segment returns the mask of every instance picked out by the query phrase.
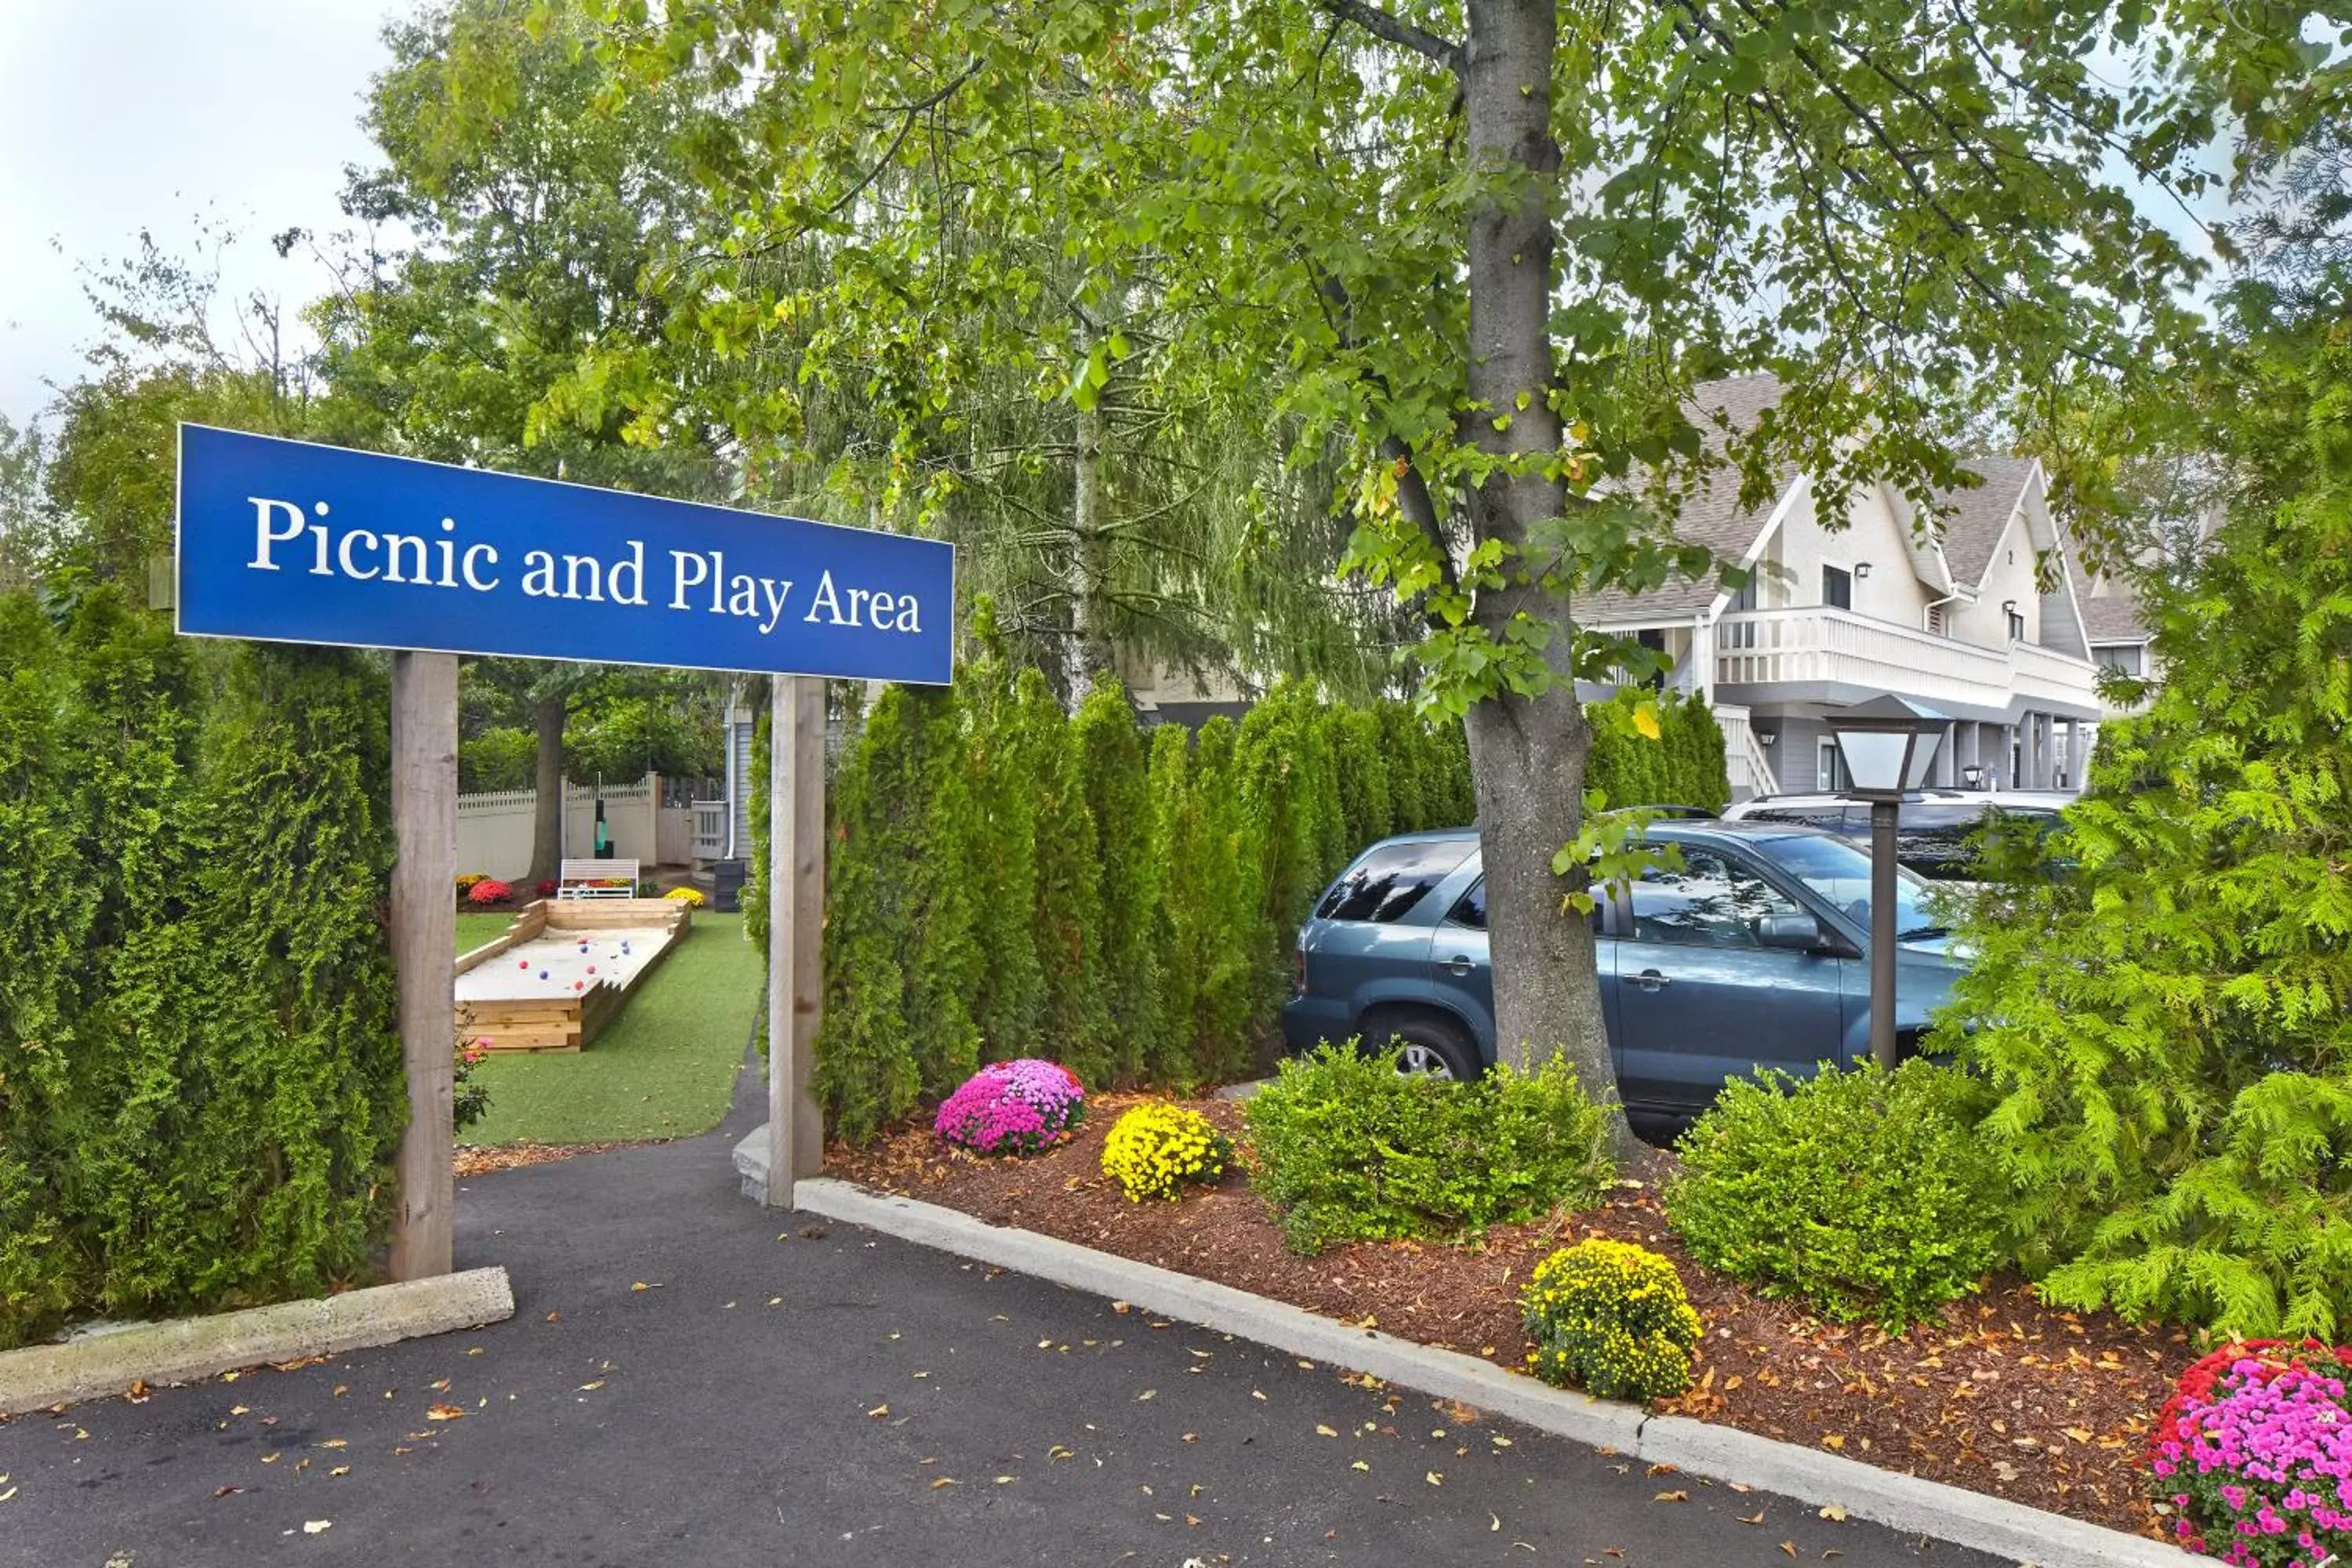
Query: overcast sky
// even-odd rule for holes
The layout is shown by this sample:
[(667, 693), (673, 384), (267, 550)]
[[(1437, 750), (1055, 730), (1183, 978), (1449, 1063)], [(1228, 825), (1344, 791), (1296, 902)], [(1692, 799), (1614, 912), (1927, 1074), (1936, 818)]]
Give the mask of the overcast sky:
[(128, 255), (144, 226), (171, 252), (193, 251), (202, 214), (243, 237), (222, 259), (226, 294), (260, 288), (280, 297), (290, 310), (323, 290), (323, 272), (305, 258), (279, 261), (266, 237), (296, 225), (326, 234), (342, 226), (337, 197), (345, 163), (370, 162), (370, 143), (356, 123), (367, 79), (389, 59), (378, 36), (387, 16), (406, 13), (408, 0), (0, 0), (0, 414), (21, 425), (50, 399), (45, 382), (71, 382), (98, 326), (81, 294), (78, 263)]

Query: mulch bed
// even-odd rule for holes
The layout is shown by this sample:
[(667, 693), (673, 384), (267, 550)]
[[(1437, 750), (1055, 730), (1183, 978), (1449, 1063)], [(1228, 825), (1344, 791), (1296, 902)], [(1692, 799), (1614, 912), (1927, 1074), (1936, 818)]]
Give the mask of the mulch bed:
[[(1095, 1098), (1086, 1125), (1064, 1146), (1034, 1157), (985, 1159), (941, 1145), (921, 1126), (859, 1149), (829, 1149), (828, 1173), (1264, 1295), (1339, 1320), (1517, 1367), (1528, 1348), (1518, 1324), (1517, 1293), (1537, 1263), (1557, 1247), (1594, 1234), (1643, 1244), (1674, 1259), (1708, 1330), (1691, 1393), (1656, 1406), (2126, 1530), (2158, 1534), (2136, 1464), (2155, 1413), (2194, 1353), (2186, 1335), (2046, 1307), (2016, 1278), (1996, 1277), (1979, 1296), (1947, 1306), (1939, 1320), (1890, 1337), (1874, 1326), (1823, 1324), (1798, 1304), (1762, 1299), (1692, 1262), (1657, 1208), (1656, 1185), (1674, 1167), (1673, 1156), (1658, 1152), (1627, 1175), (1636, 1181), (1599, 1210), (1494, 1232), (1479, 1246), (1374, 1242), (1339, 1246), (1311, 1259), (1290, 1252), (1265, 1205), (1237, 1173), (1176, 1203), (1131, 1204), (1098, 1170), (1103, 1136), (1132, 1096)], [(1241, 1132), (1241, 1107), (1228, 1100), (1186, 1101), (1230, 1134)]]

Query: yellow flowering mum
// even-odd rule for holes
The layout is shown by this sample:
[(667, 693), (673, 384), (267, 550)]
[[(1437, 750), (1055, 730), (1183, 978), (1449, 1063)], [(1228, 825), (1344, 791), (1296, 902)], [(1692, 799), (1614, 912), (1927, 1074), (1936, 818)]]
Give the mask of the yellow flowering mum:
[(1538, 1266), (1522, 1296), (1523, 1325), (1534, 1347), (1527, 1356), (1531, 1370), (1547, 1383), (1580, 1386), (1598, 1396), (1647, 1401), (1676, 1395), (1689, 1387), (1691, 1363), (1704, 1327), (1671, 1260), (1638, 1245), (1593, 1237), (1554, 1253)]
[(692, 887), (681, 886), (671, 890), (663, 896), (667, 900), (681, 902), (695, 908), (701, 907), (706, 901), (704, 895)]
[(1153, 1196), (1174, 1201), (1185, 1183), (1213, 1183), (1223, 1175), (1232, 1154), (1232, 1143), (1198, 1112), (1166, 1102), (1151, 1102), (1130, 1109), (1118, 1119), (1107, 1136), (1101, 1161), (1103, 1174), (1118, 1182), (1131, 1203)]

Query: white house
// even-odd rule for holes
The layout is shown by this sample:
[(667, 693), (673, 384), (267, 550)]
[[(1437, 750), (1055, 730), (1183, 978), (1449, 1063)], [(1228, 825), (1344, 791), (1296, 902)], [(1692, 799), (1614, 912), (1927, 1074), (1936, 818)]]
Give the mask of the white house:
[[(1984, 483), (1939, 497), (1940, 528), (1915, 528), (1914, 508), (1885, 486), (1864, 486), (1847, 498), (1843, 528), (1825, 528), (1810, 479), (1790, 469), (1776, 497), (1759, 510), (1738, 506), (1737, 474), (1719, 469), (1676, 517), (1675, 533), (1751, 571), (1747, 585), (1733, 593), (1714, 578), (1669, 584), (1644, 595), (1598, 594), (1579, 606), (1590, 626), (1635, 636), (1674, 660), (1668, 685), (1705, 694), (1724, 722), (1736, 795), (1844, 787), (1825, 718), (1832, 710), (1892, 692), (1949, 714), (1954, 721), (1937, 754), (1935, 784), (2011, 788), (2077, 788), (2102, 706), (2075, 568), (2048, 510), (2046, 479), (2038, 461), (1987, 456), (1964, 462)], [(1778, 383), (1760, 375), (1701, 386), (1696, 401), (1741, 425), (1778, 398)], [(2039, 566), (2048, 561), (2052, 587), (2042, 592)]]

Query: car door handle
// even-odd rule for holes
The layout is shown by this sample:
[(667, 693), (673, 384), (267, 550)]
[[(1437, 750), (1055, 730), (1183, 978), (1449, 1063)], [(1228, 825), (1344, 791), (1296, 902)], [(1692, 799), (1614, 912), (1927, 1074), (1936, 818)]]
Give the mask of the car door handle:
[(1471, 973), (1474, 967), (1473, 961), (1465, 955), (1457, 954), (1448, 961), (1445, 966), (1456, 977), (1466, 977)]
[(1637, 984), (1645, 992), (1655, 992), (1671, 984), (1671, 979), (1657, 969), (1652, 968), (1642, 971), (1636, 977)]

